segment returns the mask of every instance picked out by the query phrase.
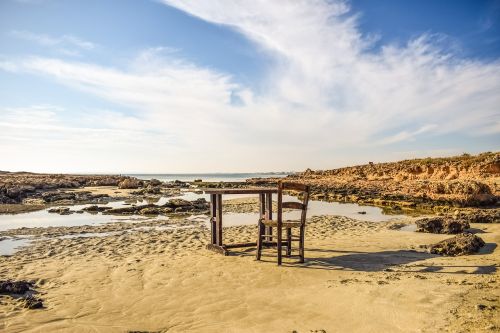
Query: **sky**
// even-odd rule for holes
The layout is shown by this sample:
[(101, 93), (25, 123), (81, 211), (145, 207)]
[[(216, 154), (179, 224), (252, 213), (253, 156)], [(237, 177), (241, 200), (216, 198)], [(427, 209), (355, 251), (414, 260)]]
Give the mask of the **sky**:
[(354, 0), (350, 1), (296, 0), (265, 1), (225, 0), (0, 0), (0, 170), (46, 172), (170, 173), (217, 172), (298, 171), (308, 168), (321, 169), (422, 157), (447, 156), (500, 150), (500, 1), (426, 0)]

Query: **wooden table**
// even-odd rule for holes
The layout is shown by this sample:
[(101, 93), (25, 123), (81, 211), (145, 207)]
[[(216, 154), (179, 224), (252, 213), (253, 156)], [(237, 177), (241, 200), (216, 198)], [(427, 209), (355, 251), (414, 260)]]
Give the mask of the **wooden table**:
[[(217, 189), (205, 189), (203, 193), (210, 194), (210, 214), (211, 236), (211, 242), (205, 247), (208, 249), (220, 253), (224, 255), (228, 255), (228, 249), (235, 248), (257, 246), (256, 242), (245, 243), (223, 244), (223, 219), (222, 206), (223, 204), (222, 195), (227, 194), (239, 194), (243, 195), (254, 194), (259, 194), (259, 205), (260, 209), (259, 218), (265, 217), (268, 219), (272, 219), (272, 194), (277, 193), (277, 189), (273, 188), (221, 188)], [(267, 231), (269, 235), (273, 232), (271, 227)]]

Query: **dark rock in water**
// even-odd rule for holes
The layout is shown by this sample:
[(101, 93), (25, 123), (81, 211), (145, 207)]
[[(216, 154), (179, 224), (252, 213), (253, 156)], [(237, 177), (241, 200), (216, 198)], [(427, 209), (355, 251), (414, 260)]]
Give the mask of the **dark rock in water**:
[(65, 207), (59, 207), (55, 208), (52, 208), (47, 211), (50, 213), (56, 213), (62, 215), (69, 215), (73, 213), (74, 212), (69, 209), (71, 208)]
[(462, 233), (452, 238), (444, 240), (435, 244), (428, 246), (428, 250), (430, 253), (451, 256), (467, 255), (470, 254), (477, 253), (481, 247), (485, 246), (485, 242), (479, 237), (473, 234), (467, 233)]
[(35, 296), (30, 295), (30, 296), (25, 297), (23, 301), (23, 305), (25, 308), (32, 309), (40, 309), (44, 307), (42, 299), (34, 297)]
[(153, 204), (148, 204), (146, 205), (135, 206), (127, 207), (110, 209), (103, 212), (103, 214), (118, 215), (130, 215), (137, 214), (143, 209), (151, 207), (157, 207)]
[(88, 212), (101, 212), (112, 209), (112, 207), (100, 206), (94, 205), (83, 208), (82, 210)]
[(191, 206), (192, 204), (191, 202), (183, 199), (171, 199), (163, 206), (167, 207), (171, 207), (174, 208), (186, 206)]
[(24, 281), (25, 280), (17, 281), (8, 280), (4, 281), (0, 280), (0, 294), (24, 294), (32, 289), (33, 285), (33, 283), (32, 282)]
[(459, 220), (454, 219), (445, 217), (432, 217), (430, 218), (423, 218), (416, 221), (417, 228), (416, 231), (419, 232), (423, 232), (441, 234), (457, 234), (462, 232), (471, 227), (467, 221)]
[(156, 207), (148, 207), (140, 210), (140, 214), (143, 215), (158, 215), (160, 214), (160, 210)]
[(366, 211), (359, 211), (358, 214), (360, 214), (365, 215), (366, 213)]

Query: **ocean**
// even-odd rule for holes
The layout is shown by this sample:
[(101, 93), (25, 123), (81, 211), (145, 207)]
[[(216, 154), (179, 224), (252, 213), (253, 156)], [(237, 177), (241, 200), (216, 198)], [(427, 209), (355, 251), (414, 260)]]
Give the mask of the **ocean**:
[(177, 174), (173, 173), (169, 174), (127, 174), (125, 175), (130, 176), (145, 180), (156, 179), (163, 181), (173, 181), (178, 180), (180, 181), (191, 182), (197, 179), (201, 179), (206, 182), (217, 182), (221, 181), (228, 182), (242, 182), (250, 178), (268, 178), (285, 177), (294, 172), (266, 172), (262, 173), (183, 173)]

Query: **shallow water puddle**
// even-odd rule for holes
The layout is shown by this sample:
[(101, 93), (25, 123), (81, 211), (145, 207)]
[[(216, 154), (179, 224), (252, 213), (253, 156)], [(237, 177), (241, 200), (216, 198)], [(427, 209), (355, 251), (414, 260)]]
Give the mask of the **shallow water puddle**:
[[(93, 225), (116, 222), (137, 222), (150, 220), (152, 217), (139, 216), (135, 215), (129, 216), (119, 216), (90, 213), (85, 212), (81, 214), (74, 213), (69, 215), (61, 215), (53, 213), (48, 213), (48, 208), (40, 211), (9, 215), (0, 215), (0, 231), (25, 227), (29, 228), (36, 227), (47, 227)], [(365, 221), (385, 221), (402, 217), (402, 215), (388, 215), (384, 214), (381, 208), (369, 206), (362, 206), (352, 203), (346, 203), (315, 201), (309, 201), (308, 217), (320, 215), (338, 215)], [(226, 226), (255, 224), (259, 217), (257, 213), (224, 213), (224, 225)], [(162, 205), (174, 198), (181, 198), (187, 200), (195, 200), (201, 198), (209, 199), (209, 195), (190, 192), (186, 192), (181, 195), (173, 197), (162, 197), (156, 200), (146, 200), (134, 202), (132, 204), (140, 205), (150, 203), (154, 203), (158, 205)], [(130, 206), (132, 202), (122, 201), (118, 201), (100, 205), (116, 208)], [(201, 222), (208, 223), (208, 217), (204, 215), (198, 215), (188, 218), (196, 222)], [(299, 211), (285, 213), (283, 218), (290, 219), (297, 219), (301, 216)], [(251, 195), (225, 195), (223, 199), (228, 200), (238, 198), (243, 198), (256, 197)], [(69, 206), (72, 210), (80, 210), (91, 205), (90, 204)], [(284, 196), (284, 201), (298, 201), (297, 198), (290, 196)], [(153, 219), (168, 219), (168, 217), (162, 216), (158, 216)]]
[(19, 247), (25, 246), (29, 244), (31, 240), (27, 239), (17, 238), (7, 238), (0, 241), (0, 255), (11, 255), (15, 253)]
[[(0, 215), (0, 231), (19, 228), (50, 227), (57, 227), (91, 225), (118, 222), (137, 222), (150, 220), (151, 217), (133, 215), (127, 216), (104, 215), (102, 214), (84, 212), (79, 214), (75, 213), (68, 215), (60, 215), (56, 213), (49, 213), (47, 208), (39, 211), (16, 214), (6, 214)], [(125, 207), (129, 205), (124, 201), (118, 201), (100, 205), (98, 206), (106, 206), (116, 208)], [(83, 205), (63, 206), (75, 211), (93, 205)], [(155, 220), (168, 220), (167, 216), (157, 216)]]
[(415, 224), (411, 224), (404, 226), (398, 229), (400, 231), (415, 232), (417, 229), (417, 225)]

